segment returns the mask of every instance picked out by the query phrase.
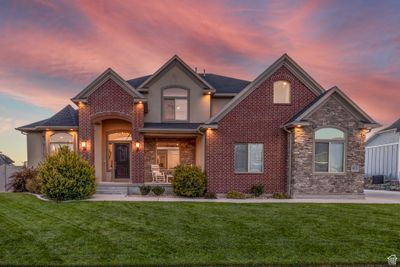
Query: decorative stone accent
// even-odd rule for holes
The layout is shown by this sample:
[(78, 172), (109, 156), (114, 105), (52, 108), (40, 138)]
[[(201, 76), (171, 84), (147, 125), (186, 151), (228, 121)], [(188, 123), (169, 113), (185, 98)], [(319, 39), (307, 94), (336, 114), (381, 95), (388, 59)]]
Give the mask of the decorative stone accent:
[(157, 150), (156, 152), (157, 142), (179, 143), (180, 159), (181, 164), (188, 165), (195, 165), (196, 163), (195, 153), (196, 145), (196, 138), (167, 138), (145, 137), (144, 159), (145, 163), (144, 164), (145, 168), (144, 172), (145, 178), (145, 182), (152, 182), (151, 165), (157, 163), (156, 158)]
[[(364, 159), (365, 151), (365, 135), (362, 130), (358, 128), (358, 124), (359, 120), (346, 108), (342, 102), (332, 97), (326, 102), (307, 119), (312, 125), (294, 129), (292, 147), (292, 168), (291, 191), (292, 196), (310, 194), (320, 195), (339, 194), (363, 194)], [(315, 173), (313, 170), (314, 166), (314, 130), (323, 127), (329, 127), (338, 128), (345, 132), (346, 136), (344, 162), (345, 173), (341, 174)]]

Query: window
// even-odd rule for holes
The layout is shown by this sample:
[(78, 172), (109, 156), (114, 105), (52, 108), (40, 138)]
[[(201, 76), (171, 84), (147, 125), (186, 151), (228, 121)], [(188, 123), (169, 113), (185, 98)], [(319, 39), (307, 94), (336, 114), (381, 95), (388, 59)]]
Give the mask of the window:
[(113, 153), (114, 143), (123, 142), (130, 142), (132, 141), (132, 137), (131, 133), (127, 131), (128, 132), (119, 132), (111, 133), (107, 135), (107, 171), (111, 171), (113, 168), (113, 162), (114, 158)]
[(174, 88), (164, 89), (163, 96), (163, 108), (164, 120), (172, 121), (176, 120), (177, 121), (184, 121), (188, 120), (188, 92), (186, 89)]
[(315, 172), (321, 172), (338, 173), (344, 171), (344, 148), (345, 136), (343, 131), (333, 128), (323, 128), (315, 131), (315, 145), (314, 168)]
[(234, 148), (235, 172), (256, 173), (263, 173), (263, 144), (236, 144)]
[(287, 81), (275, 81), (273, 85), (273, 103), (278, 104), (290, 104), (291, 100), (290, 97), (291, 92), (290, 88), (290, 83)]
[(68, 148), (72, 151), (74, 151), (74, 139), (72, 135), (62, 132), (64, 133), (56, 133), (50, 136), (50, 153), (51, 155), (58, 151), (59, 148), (63, 146), (69, 147)]
[(180, 164), (180, 155), (179, 144), (171, 143), (158, 143), (157, 146), (157, 164), (163, 169), (172, 169), (176, 167), (176, 166)]

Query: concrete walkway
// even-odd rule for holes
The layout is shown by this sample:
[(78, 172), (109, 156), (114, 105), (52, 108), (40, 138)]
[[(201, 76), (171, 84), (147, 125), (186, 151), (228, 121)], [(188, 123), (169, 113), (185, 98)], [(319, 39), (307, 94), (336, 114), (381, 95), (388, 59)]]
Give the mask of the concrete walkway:
[(141, 196), (131, 195), (127, 196), (121, 195), (104, 195), (96, 194), (90, 199), (87, 201), (121, 201), (144, 202), (152, 202), (156, 201), (165, 202), (208, 202), (231, 203), (345, 203), (368, 204), (400, 204), (400, 192), (371, 190), (365, 190), (365, 199), (345, 199), (347, 198), (340, 199), (334, 198), (294, 199), (283, 199), (261, 198), (235, 199), (220, 198), (216, 199), (188, 198), (169, 196), (162, 196), (158, 197), (152, 196)]

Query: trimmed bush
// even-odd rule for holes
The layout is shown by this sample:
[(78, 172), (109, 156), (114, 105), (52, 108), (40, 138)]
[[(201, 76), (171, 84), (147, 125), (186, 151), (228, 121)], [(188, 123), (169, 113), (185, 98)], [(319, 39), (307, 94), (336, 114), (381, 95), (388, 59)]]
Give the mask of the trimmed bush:
[(261, 196), (264, 192), (264, 186), (261, 184), (257, 185), (253, 185), (251, 189), (251, 193), (254, 194), (255, 197), (257, 197)]
[(7, 189), (12, 191), (15, 192), (26, 192), (39, 193), (40, 191), (40, 184), (38, 180), (37, 179), (37, 175), (38, 173), (36, 169), (32, 168), (23, 167), (22, 169), (16, 172), (10, 177), (11, 179), (10, 183), (7, 185)]
[(204, 198), (209, 199), (217, 199), (217, 197), (216, 193), (211, 192), (207, 192), (204, 194)]
[(145, 185), (141, 186), (139, 186), (139, 188), (142, 196), (143, 195), (147, 195), (149, 194), (151, 190), (151, 186)]
[(272, 198), (279, 199), (286, 199), (290, 198), (284, 193), (280, 193), (281, 192), (277, 193), (273, 193)]
[(173, 190), (177, 195), (187, 197), (203, 197), (206, 190), (207, 184), (207, 179), (205, 175), (199, 167), (179, 165), (176, 168), (173, 181), (172, 182)]
[(154, 194), (158, 196), (163, 194), (165, 192), (165, 188), (161, 186), (156, 186), (151, 189)]
[(61, 147), (56, 154), (48, 157), (45, 162), (38, 167), (38, 180), (42, 183), (41, 192), (50, 199), (58, 201), (84, 199), (89, 197), (95, 193), (96, 188), (95, 181), (94, 168), (85, 160), (82, 157), (68, 149), (68, 147)]
[(246, 195), (244, 193), (235, 191), (231, 191), (227, 193), (226, 196), (227, 198), (234, 199), (245, 199), (246, 197)]

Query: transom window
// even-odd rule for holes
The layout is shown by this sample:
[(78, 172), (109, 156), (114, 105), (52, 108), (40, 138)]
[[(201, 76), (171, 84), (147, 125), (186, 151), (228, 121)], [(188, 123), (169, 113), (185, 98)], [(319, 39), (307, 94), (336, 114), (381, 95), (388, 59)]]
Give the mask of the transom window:
[(235, 144), (234, 150), (235, 166), (235, 172), (240, 173), (263, 173), (263, 155), (264, 153), (263, 144), (246, 144)]
[(67, 147), (72, 151), (74, 151), (74, 140), (73, 136), (69, 134), (64, 132), (59, 132), (61, 133), (56, 133), (50, 136), (50, 153), (51, 155), (58, 151), (60, 147), (66, 146)]
[(290, 82), (282, 80), (280, 81), (278, 81), (274, 82), (273, 87), (273, 103), (278, 104), (290, 104), (291, 102), (291, 96), (290, 98), (291, 91), (291, 87)]
[(171, 121), (184, 121), (188, 120), (188, 90), (179, 88), (171, 88), (163, 90), (163, 112), (164, 120)]
[(323, 128), (316, 131), (314, 135), (315, 141), (315, 145), (314, 168), (315, 172), (320, 172), (339, 173), (344, 171), (344, 154), (345, 136), (344, 132), (335, 128)]

